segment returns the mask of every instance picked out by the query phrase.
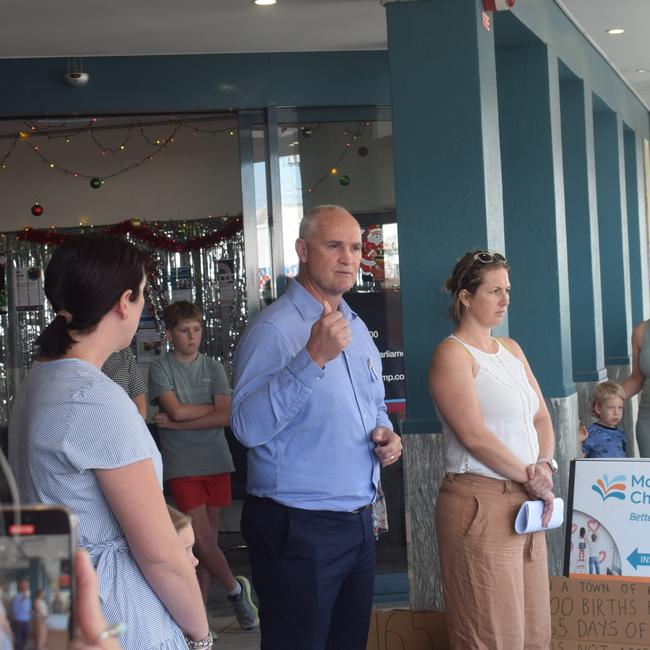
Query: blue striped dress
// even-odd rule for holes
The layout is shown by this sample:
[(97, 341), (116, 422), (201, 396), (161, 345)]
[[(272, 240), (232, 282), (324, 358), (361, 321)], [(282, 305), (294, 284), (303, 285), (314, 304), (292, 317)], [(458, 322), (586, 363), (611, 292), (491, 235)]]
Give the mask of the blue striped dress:
[(9, 426), (10, 456), (24, 502), (61, 503), (76, 512), (79, 520), (78, 535), (80, 546), (88, 551), (97, 570), (102, 609), (109, 625), (126, 622), (126, 632), (119, 638), (125, 650), (179, 650), (187, 648), (182, 632), (144, 578), (132, 555), (123, 532), (103, 494), (93, 469), (116, 469), (150, 457), (160, 482), (162, 474), (161, 456), (134, 404), (122, 389), (95, 367), (79, 359), (63, 359), (43, 363), (35, 362), (14, 401)]

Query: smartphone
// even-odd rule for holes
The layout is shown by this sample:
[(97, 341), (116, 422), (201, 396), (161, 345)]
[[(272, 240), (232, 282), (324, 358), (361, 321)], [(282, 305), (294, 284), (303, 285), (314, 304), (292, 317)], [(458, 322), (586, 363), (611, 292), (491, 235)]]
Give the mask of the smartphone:
[(23, 647), (22, 640), (27, 638), (36, 639), (38, 647), (67, 648), (75, 626), (74, 611), (75, 594), (74, 567), (74, 555), (76, 548), (76, 516), (63, 506), (47, 505), (35, 505), (17, 509), (9, 506), (0, 508), (0, 597), (7, 611), (13, 633), (15, 648)]

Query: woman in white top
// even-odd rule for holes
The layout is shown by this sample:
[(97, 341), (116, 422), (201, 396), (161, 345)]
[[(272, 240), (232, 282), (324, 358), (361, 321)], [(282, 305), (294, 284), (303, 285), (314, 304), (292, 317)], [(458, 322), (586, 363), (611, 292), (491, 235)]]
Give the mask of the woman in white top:
[(431, 393), (443, 423), (446, 474), (436, 504), (436, 522), (444, 597), (452, 650), (488, 648), (492, 650), (548, 649), (550, 642), (550, 602), (544, 532), (518, 536), (514, 531), (514, 518), (522, 502), (532, 497), (544, 500), (543, 525), (548, 525), (553, 508), (552, 473), (558, 468), (553, 458), (554, 438), (550, 417), (537, 382), (519, 345), (511, 339), (494, 339), (490, 331), (502, 322), (508, 308), (510, 287), (507, 261), (501, 254), (475, 250), (464, 255), (456, 264), (446, 286), (452, 296), (451, 316), (457, 325), (452, 335), (441, 342), (433, 354), (429, 377)]

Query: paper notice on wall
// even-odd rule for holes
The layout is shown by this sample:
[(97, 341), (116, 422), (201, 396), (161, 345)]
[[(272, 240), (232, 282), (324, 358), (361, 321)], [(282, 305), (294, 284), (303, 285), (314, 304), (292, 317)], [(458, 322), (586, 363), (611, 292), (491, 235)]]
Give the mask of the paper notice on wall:
[(14, 282), (15, 304), (17, 310), (35, 310), (44, 308), (45, 299), (43, 287), (43, 273), (41, 267), (18, 267), (15, 269)]
[(234, 259), (223, 259), (218, 261), (218, 278), (221, 304), (230, 304), (234, 302), (235, 295), (234, 282)]
[(192, 302), (192, 283), (191, 270), (189, 266), (180, 266), (172, 269), (170, 278), (171, 284), (173, 302), (182, 301)]
[(162, 343), (159, 332), (154, 329), (142, 329), (137, 331), (136, 336), (136, 358), (139, 363), (149, 363), (159, 358), (162, 353)]

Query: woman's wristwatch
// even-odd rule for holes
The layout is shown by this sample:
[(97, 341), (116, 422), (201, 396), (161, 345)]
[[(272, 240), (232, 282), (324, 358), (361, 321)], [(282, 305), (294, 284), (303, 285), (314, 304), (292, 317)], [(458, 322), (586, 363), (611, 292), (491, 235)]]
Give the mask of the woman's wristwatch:
[(537, 463), (535, 464), (545, 463), (548, 465), (552, 473), (554, 474), (558, 472), (559, 468), (557, 461), (553, 458), (538, 458)]
[(209, 631), (207, 636), (202, 639), (198, 640), (193, 640), (187, 635), (185, 635), (185, 639), (188, 647), (191, 650), (203, 650), (212, 648), (214, 641), (211, 630)]

